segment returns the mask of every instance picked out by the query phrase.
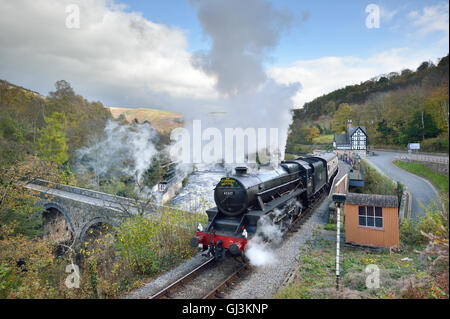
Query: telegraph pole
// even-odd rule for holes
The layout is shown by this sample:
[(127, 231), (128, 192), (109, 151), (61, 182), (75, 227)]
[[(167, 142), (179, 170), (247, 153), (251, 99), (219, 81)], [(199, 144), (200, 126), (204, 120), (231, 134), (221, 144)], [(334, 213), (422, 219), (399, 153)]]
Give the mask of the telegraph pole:
[(340, 260), (339, 262), (340, 256), (340, 210), (342, 206), (345, 202), (346, 196), (345, 194), (340, 194), (336, 193), (332, 196), (335, 203), (337, 211), (337, 217), (336, 226), (337, 230), (336, 235), (336, 291), (340, 290), (339, 289), (340, 267)]
[(336, 246), (336, 291), (340, 290), (339, 289), (339, 275), (340, 271), (339, 267), (340, 265), (339, 261), (340, 251), (340, 206), (338, 203), (337, 208), (337, 219)]

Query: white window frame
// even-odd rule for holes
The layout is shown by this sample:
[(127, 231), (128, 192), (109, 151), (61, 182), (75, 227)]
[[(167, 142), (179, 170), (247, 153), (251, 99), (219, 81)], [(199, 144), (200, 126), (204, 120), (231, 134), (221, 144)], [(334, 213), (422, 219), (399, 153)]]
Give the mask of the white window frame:
[[(384, 230), (384, 221), (383, 208), (378, 206), (362, 205), (358, 205), (358, 227), (374, 229), (379, 230)], [(368, 207), (373, 208), (373, 212), (374, 224), (373, 226), (369, 226), (367, 222), (368, 218), (373, 216), (368, 215)], [(376, 219), (381, 220), (381, 227), (377, 226), (376, 225)], [(382, 210), (381, 211), (381, 216), (376, 216), (377, 210), (378, 209)], [(365, 217), (365, 225), (361, 223), (361, 218), (359, 217)], [(364, 208), (364, 215), (361, 215), (360, 208)]]

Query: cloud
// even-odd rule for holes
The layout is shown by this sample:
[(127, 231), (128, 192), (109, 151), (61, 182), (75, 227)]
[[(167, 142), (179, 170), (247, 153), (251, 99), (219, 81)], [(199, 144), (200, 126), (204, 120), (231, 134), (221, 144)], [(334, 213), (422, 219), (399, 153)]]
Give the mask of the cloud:
[[(212, 124), (222, 129), (236, 127), (279, 128), (279, 150), (284, 150), (287, 132), (291, 119), (292, 97), (298, 89), (298, 84), (286, 85), (280, 84), (267, 77), (264, 63), (278, 43), (283, 32), (290, 27), (291, 17), (287, 11), (275, 8), (269, 1), (252, 0), (242, 1), (234, 0), (194, 1), (203, 31), (211, 40), (211, 49), (194, 56), (189, 52), (185, 31), (178, 28), (152, 22), (136, 12), (127, 12), (124, 7), (108, 0), (20, 0), (14, 1), (0, 0), (0, 77), (17, 84), (44, 93), (53, 90), (53, 83), (61, 79), (67, 80), (77, 92), (89, 99), (99, 99), (108, 106), (153, 107), (181, 112), (187, 122), (193, 119), (203, 119), (205, 127)], [(80, 13), (80, 28), (66, 28), (66, 18), (71, 15), (65, 11), (70, 4), (78, 5)], [(215, 124), (205, 113), (218, 109), (228, 114)]]
[(303, 104), (332, 91), (350, 85), (358, 84), (385, 73), (398, 72), (406, 68), (414, 70), (419, 66), (421, 62), (430, 60), (430, 58), (437, 58), (441, 57), (446, 53), (442, 53), (432, 50), (414, 50), (407, 48), (396, 48), (389, 50), (374, 54), (366, 58), (355, 56), (338, 57), (336, 56), (324, 57), (317, 59), (296, 61), (293, 65), (284, 68), (276, 67), (270, 70), (269, 75), (279, 83), (287, 84), (297, 82), (302, 83), (302, 90), (297, 92), (294, 98), (295, 108), (303, 108)]
[(400, 8), (396, 9), (390, 10), (384, 6), (380, 6), (380, 16), (384, 21), (388, 22), (392, 21), (394, 17), (398, 14), (401, 9)]
[(425, 36), (435, 32), (443, 33), (443, 38), (438, 42), (441, 44), (446, 44), (448, 47), (449, 35), (449, 2), (445, 3), (441, 3), (433, 6), (428, 6), (423, 8), (422, 13), (418, 11), (411, 11), (408, 15), (413, 24), (417, 29), (417, 33), (421, 36)]
[[(145, 105), (163, 105), (177, 99), (207, 99), (216, 97), (215, 79), (196, 69), (191, 64), (191, 55), (187, 50), (185, 31), (146, 20), (140, 13), (124, 11), (124, 6), (105, 0), (37, 0), (33, 1), (21, 0), (14, 1), (0, 0), (0, 77), (43, 92), (53, 88), (53, 83), (60, 79), (67, 79), (78, 92), (88, 97), (107, 97), (105, 103), (124, 104), (145, 103)], [(77, 4), (80, 9), (80, 29), (70, 29), (66, 27), (66, 20), (69, 15), (66, 11), (68, 4)]]

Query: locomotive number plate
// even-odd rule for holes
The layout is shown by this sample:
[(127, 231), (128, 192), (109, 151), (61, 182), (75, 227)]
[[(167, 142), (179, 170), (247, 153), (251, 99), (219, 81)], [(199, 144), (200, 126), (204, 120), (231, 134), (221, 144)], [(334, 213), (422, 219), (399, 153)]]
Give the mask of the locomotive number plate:
[(234, 195), (234, 192), (232, 191), (225, 191), (222, 193), (226, 196), (230, 196)]
[(236, 180), (232, 178), (222, 178), (220, 182), (220, 186), (236, 187)]

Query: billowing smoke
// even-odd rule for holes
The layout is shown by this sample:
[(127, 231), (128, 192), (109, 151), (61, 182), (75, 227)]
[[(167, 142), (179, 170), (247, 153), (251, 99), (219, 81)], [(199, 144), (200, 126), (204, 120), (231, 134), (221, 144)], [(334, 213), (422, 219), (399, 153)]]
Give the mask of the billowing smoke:
[(212, 40), (211, 49), (207, 52), (198, 52), (194, 57), (194, 64), (206, 72), (217, 76), (217, 89), (226, 94), (234, 95), (254, 91), (268, 80), (262, 63), (268, 59), (267, 53), (277, 45), (283, 32), (289, 28), (292, 22), (293, 18), (289, 12), (276, 9), (269, 2), (258, 0), (198, 0), (193, 2), (198, 5), (198, 17), (204, 32)]
[(155, 146), (158, 136), (157, 132), (148, 123), (132, 125), (124, 125), (111, 120), (107, 122), (103, 136), (92, 137), (89, 146), (82, 148), (77, 151), (77, 156), (78, 160), (75, 169), (81, 176), (89, 172), (94, 175), (94, 178), (104, 178), (132, 176), (140, 180), (143, 174), (149, 167), (153, 158), (157, 153)]
[[(293, 107), (292, 97), (298, 92), (300, 84), (285, 85), (276, 83), (273, 79), (268, 78), (265, 69), (265, 63), (271, 60), (270, 53), (279, 42), (282, 36), (289, 28), (295, 18), (288, 11), (276, 8), (267, 1), (255, 0), (191, 0), (198, 10), (198, 17), (204, 33), (211, 40), (211, 48), (207, 51), (198, 52), (193, 55), (192, 63), (195, 67), (216, 78), (216, 88), (221, 96), (215, 100), (205, 101), (205, 105), (198, 105), (183, 111), (186, 127), (190, 130), (191, 120), (200, 119), (204, 128), (213, 127), (220, 129), (223, 133), (225, 128), (266, 128), (268, 133), (269, 128), (278, 128), (278, 138), (277, 145), (280, 157), (284, 157), (284, 152), (289, 126), (293, 118), (290, 111)], [(215, 118), (205, 115), (204, 109), (223, 112), (221, 116)], [(233, 151), (224, 149), (223, 153)]]

